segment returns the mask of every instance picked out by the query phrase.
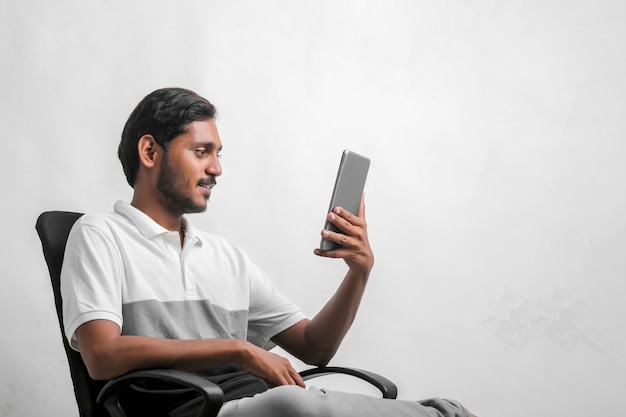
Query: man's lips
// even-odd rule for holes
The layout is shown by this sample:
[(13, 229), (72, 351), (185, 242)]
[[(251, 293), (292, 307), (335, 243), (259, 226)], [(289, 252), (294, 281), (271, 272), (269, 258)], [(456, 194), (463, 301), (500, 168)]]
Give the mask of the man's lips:
[(216, 185), (216, 180), (213, 178), (211, 178), (207, 180), (202, 180), (198, 182), (198, 186), (205, 189), (209, 191), (211, 191), (214, 186)]

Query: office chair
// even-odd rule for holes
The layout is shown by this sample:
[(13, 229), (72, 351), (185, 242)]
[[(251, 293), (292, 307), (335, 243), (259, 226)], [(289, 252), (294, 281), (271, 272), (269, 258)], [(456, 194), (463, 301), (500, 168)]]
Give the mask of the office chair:
[[(45, 260), (48, 266), (54, 296), (57, 315), (64, 347), (67, 357), (80, 417), (107, 417), (126, 417), (119, 401), (119, 395), (130, 385), (140, 380), (151, 379), (174, 383), (196, 390), (204, 399), (204, 405), (198, 417), (215, 417), (223, 404), (224, 396), (219, 386), (192, 373), (170, 369), (153, 369), (133, 371), (107, 382), (94, 380), (90, 377), (80, 354), (71, 348), (64, 334), (62, 304), (60, 289), (60, 276), (66, 242), (72, 225), (83, 215), (79, 213), (60, 211), (46, 211), (39, 216), (36, 223), (36, 229), (41, 241)], [(397, 395), (397, 388), (391, 381), (375, 373), (358, 369), (339, 367), (322, 367), (306, 370), (300, 373), (304, 380), (319, 376), (331, 374), (347, 374), (363, 380), (371, 384), (381, 391), (383, 398), (395, 399)]]

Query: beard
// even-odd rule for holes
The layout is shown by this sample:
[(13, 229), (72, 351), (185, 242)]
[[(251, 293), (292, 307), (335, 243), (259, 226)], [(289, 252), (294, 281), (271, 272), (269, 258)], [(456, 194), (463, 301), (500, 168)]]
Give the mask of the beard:
[[(205, 211), (207, 207), (206, 201), (202, 204), (198, 204), (193, 200), (192, 196), (182, 191), (186, 188), (187, 184), (185, 177), (169, 165), (167, 154), (166, 153), (157, 180), (156, 188), (159, 199), (170, 212), (176, 215), (181, 215), (187, 213), (200, 213)], [(213, 177), (209, 180), (215, 183), (215, 179)]]

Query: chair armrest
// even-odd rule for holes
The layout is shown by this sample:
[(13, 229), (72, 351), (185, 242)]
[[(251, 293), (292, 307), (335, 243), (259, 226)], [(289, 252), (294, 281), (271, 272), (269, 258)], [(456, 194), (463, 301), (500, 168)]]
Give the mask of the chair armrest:
[(396, 399), (397, 395), (397, 388), (395, 384), (386, 378), (373, 372), (354, 368), (336, 367), (320, 367), (310, 369), (300, 372), (301, 376), (305, 381), (319, 376), (335, 374), (344, 374), (359, 378), (371, 384), (381, 391), (383, 398)]
[(198, 391), (204, 399), (204, 405), (201, 411), (199, 412), (198, 417), (215, 417), (218, 413), (224, 401), (224, 396), (221, 388), (217, 385), (197, 375), (187, 372), (170, 369), (149, 369), (130, 372), (108, 382), (102, 389), (97, 398), (97, 403), (104, 406), (111, 417), (126, 417), (119, 403), (118, 398), (120, 391), (127, 387), (133, 383), (143, 379), (155, 379), (179, 384), (185, 387), (192, 388)]

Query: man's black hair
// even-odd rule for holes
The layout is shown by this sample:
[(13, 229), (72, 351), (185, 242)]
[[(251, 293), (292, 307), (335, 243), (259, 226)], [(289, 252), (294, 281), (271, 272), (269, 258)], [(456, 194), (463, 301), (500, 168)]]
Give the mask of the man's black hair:
[(125, 175), (129, 184), (134, 187), (139, 166), (139, 158), (137, 146), (139, 139), (146, 134), (153, 136), (156, 142), (163, 147), (166, 153), (171, 141), (178, 136), (187, 132), (188, 127), (191, 122), (215, 119), (216, 109), (209, 101), (190, 90), (181, 88), (163, 88), (149, 94), (141, 100), (129, 117), (123, 130), (118, 150), (118, 156), (122, 164)]

